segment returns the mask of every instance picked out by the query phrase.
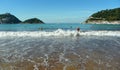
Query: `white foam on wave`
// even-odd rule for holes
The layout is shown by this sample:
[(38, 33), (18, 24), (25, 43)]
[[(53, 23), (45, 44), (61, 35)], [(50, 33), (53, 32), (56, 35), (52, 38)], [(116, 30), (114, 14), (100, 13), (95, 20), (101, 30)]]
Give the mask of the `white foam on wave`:
[(73, 30), (74, 31), (68, 30), (67, 31), (60, 29), (57, 30), (52, 32), (40, 31), (36, 31), (32, 32), (28, 31), (24, 31), (10, 32), (0, 32), (0, 37), (11, 36), (17, 36), (21, 37), (25, 36), (38, 37), (42, 37), (55, 36), (75, 36), (79, 34), (79, 35), (92, 36), (90, 35), (99, 36), (120, 36), (120, 31), (89, 31), (81, 32), (83, 31), (78, 32)]

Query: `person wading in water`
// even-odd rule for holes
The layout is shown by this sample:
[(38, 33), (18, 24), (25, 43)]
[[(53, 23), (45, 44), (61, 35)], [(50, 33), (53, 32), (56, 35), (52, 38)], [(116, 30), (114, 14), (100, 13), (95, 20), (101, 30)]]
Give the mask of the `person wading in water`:
[(75, 30), (77, 30), (77, 35), (75, 36), (80, 36), (80, 32), (79, 34), (80, 30), (80, 28), (79, 27)]

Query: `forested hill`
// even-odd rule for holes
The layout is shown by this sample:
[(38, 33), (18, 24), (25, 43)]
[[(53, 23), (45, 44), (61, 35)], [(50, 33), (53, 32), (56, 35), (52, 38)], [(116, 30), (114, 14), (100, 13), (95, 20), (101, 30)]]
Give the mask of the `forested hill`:
[(100, 11), (91, 15), (86, 21), (86, 22), (93, 21), (98, 21), (96, 20), (101, 21), (99, 20), (108, 21), (120, 21), (120, 8), (117, 8), (113, 9), (108, 9)]
[(4, 13), (6, 14), (0, 14), (0, 24), (5, 24), (3, 23), (8, 24), (20, 23), (21, 22), (18, 18), (13, 15), (9, 13)]
[(34, 24), (39, 23), (37, 24), (42, 24), (45, 23), (41, 20), (37, 18), (34, 18), (28, 19), (22, 22), (23, 21), (21, 21), (15, 16), (9, 13), (4, 13), (6, 14), (0, 14), (0, 24), (18, 24), (23, 23)]
[(41, 20), (37, 18), (30, 18), (32, 19), (28, 19), (21, 23), (25, 23), (34, 24), (36, 23), (43, 24), (45, 23)]

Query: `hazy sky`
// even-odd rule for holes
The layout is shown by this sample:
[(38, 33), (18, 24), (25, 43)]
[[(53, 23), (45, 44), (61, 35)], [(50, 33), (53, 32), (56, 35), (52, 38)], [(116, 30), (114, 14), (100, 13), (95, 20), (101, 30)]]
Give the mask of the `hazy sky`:
[(42, 20), (47, 23), (68, 23), (66, 22), (71, 23), (79, 23), (83, 21), (92, 14), (98, 11), (106, 9), (110, 9), (120, 7), (120, 0), (0, 0), (0, 14), (7, 13), (9, 12), (10, 13), (16, 16), (21, 20), (23, 21), (24, 20), (30, 18), (36, 17)]

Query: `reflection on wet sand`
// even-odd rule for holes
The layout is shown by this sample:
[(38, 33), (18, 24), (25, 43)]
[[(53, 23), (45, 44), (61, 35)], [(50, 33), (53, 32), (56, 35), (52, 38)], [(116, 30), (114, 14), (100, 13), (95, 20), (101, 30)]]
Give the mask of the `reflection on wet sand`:
[[(84, 58), (82, 62), (81, 60), (80, 62), (75, 59), (79, 59), (78, 56), (73, 55), (73, 56), (68, 57), (69, 59), (69, 61), (67, 61), (67, 60), (63, 62), (59, 62), (59, 59), (55, 58), (57, 59), (52, 58), (52, 57), (45, 61), (44, 60), (43, 58), (33, 59), (29, 59), (21, 61), (12, 62), (8, 63), (1, 63), (0, 62), (1, 70), (97, 70), (101, 69), (102, 70), (118, 70), (120, 69), (119, 65), (120, 65), (118, 62), (118, 66), (115, 61), (109, 62), (104, 62), (100, 60), (96, 61), (94, 60), (96, 59), (86, 59), (84, 62)], [(73, 61), (70, 61), (71, 60)]]
[[(110, 37), (103, 37), (105, 38), (97, 37), (87, 37), (87, 38), (83, 36), (82, 38), (82, 36), (79, 38), (41, 38), (32, 38), (28, 37), (24, 38), (9, 38), (9, 40), (12, 43), (8, 43), (4, 45), (2, 44), (0, 48), (0, 50), (6, 50), (4, 51), (0, 51), (0, 70), (120, 70), (120, 55), (119, 49), (120, 51), (120, 38), (114, 37), (108, 38)], [(3, 38), (0, 42), (2, 43), (8, 39), (8, 38), (6, 39)], [(8, 48), (10, 49), (6, 49), (6, 48)], [(10, 46), (11, 48), (9, 48)], [(21, 45), (22, 44), (24, 45)]]

